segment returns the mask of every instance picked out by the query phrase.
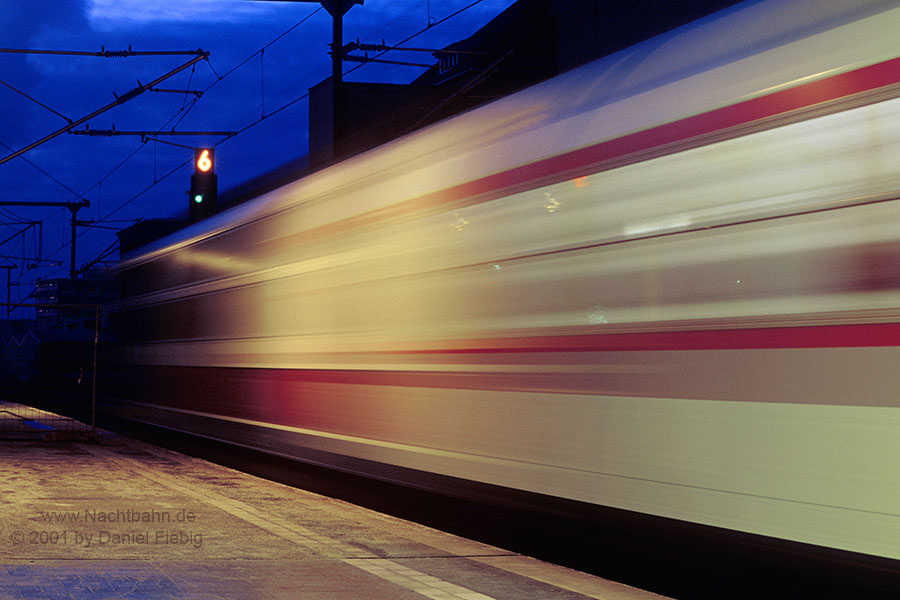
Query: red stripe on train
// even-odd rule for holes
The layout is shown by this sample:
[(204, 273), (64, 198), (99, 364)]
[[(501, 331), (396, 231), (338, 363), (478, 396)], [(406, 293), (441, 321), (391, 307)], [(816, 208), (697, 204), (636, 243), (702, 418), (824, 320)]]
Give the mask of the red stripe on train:
[(628, 351), (665, 351), (762, 349), (900, 346), (900, 323), (812, 326), (631, 333), (478, 339), (443, 341), (417, 349), (386, 352), (400, 354), (555, 352)]
[(419, 198), (415, 202), (443, 202), (488, 195), (503, 190), (526, 187), (531, 183), (548, 184), (548, 180), (561, 181), (576, 174), (603, 171), (602, 163), (610, 163), (610, 168), (618, 165), (617, 161), (638, 153), (692, 140), (699, 137), (758, 122), (766, 119), (900, 83), (900, 58), (897, 58), (801, 85), (617, 138), (512, 169)]

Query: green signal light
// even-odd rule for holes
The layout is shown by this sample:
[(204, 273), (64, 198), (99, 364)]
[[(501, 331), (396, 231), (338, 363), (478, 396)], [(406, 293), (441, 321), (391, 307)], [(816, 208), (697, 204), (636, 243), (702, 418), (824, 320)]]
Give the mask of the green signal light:
[(205, 197), (201, 194), (196, 194), (193, 199), (195, 203), (199, 204), (203, 202), (204, 198)]

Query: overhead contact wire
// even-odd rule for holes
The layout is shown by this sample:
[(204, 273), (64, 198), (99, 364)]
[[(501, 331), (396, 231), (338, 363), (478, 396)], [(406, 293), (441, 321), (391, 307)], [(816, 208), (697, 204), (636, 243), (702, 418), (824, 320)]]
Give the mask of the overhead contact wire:
[(72, 119), (69, 118), (50, 107), (27, 94), (8, 83), (0, 79), (0, 83), (10, 89), (26, 98), (32, 102), (51, 112), (57, 116), (65, 120), (69, 123), (73, 123)]
[[(221, 80), (227, 77), (287, 35), (322, 10), (321, 6), (311, 12), (299, 21), (222, 75), (218, 74), (208, 58), (206, 62), (218, 78), (203, 90), (204, 94)], [(102, 217), (99, 217), (97, 223), (103, 222), (145, 194), (157, 184), (160, 183), (191, 162), (191, 160), (187, 160), (177, 166), (173, 169)], [(144, 146), (143, 144), (130, 155), (123, 160), (99, 181), (89, 188), (85, 193), (102, 184), (102, 182), (137, 154)], [(175, 117), (179, 117), (173, 128), (179, 124), (196, 104), (200, 96), (193, 99), (186, 107), (182, 106), (178, 113), (169, 119), (170, 123)], [(295, 99), (267, 116), (272, 116), (308, 96), (308, 92), (303, 97)], [(66, 242), (47, 256), (51, 256), (67, 248), (70, 242)], [(88, 231), (84, 231), (76, 235), (79, 239)], [(247, 127), (237, 133), (250, 128)], [(193, 69), (190, 76), (193, 77)]]
[[(422, 29), (397, 43), (391, 48), (381, 52), (373, 57), (375, 58), (393, 50), (398, 49), (396, 47), (409, 41), (428, 31), (434, 27), (443, 23), (482, 2), (484, 0), (477, 0), (464, 7), (437, 21), (428, 27)], [(267, 119), (279, 113), (297, 103), (309, 97), (309, 93), (307, 92), (264, 116), (264, 117), (250, 123), (237, 131), (235, 135), (219, 143), (224, 143), (257, 125)], [(343, 75), (349, 74), (366, 65), (360, 64), (343, 73)], [(259, 52), (257, 52), (242, 63), (243, 65)]]
[[(223, 75), (218, 75), (208, 57), (206, 61), (218, 78), (203, 90), (204, 94), (221, 81), (265, 51), (269, 47), (276, 43), (322, 10), (321, 6), (311, 12), (302, 19), (271, 41), (230, 69)], [(186, 160), (141, 191), (98, 220), (98, 224), (126, 207), (145, 194), (157, 184), (163, 181), (190, 163), (192, 160)], [(232, 136), (215, 144), (217, 146), (254, 127), (265, 120), (280, 113), (297, 103), (310, 97), (308, 91), (267, 114), (241, 128)], [(398, 42), (394, 46), (399, 46), (429, 31), (434, 27), (451, 19), (481, 3), (484, 0), (476, 0)], [(353, 72), (364, 65), (360, 64), (343, 73), (346, 75)], [(188, 112), (200, 98), (195, 98), (187, 107)], [(396, 48), (392, 48), (375, 55), (380, 56)], [(65, 248), (66, 244), (56, 250), (53, 254)], [(129, 158), (138, 152), (140, 147)], [(178, 122), (184, 118), (183, 114)]]

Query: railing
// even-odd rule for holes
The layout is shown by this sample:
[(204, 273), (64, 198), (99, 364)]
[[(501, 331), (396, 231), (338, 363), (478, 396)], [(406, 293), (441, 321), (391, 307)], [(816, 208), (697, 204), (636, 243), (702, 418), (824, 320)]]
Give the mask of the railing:
[(40, 329), (36, 326), (18, 335), (8, 335), (0, 339), (0, 363), (4, 382), (0, 386), (0, 439), (96, 440), (97, 360), (101, 319), (100, 305), (21, 304), (0, 303), (0, 306), (55, 310), (63, 314), (67, 312), (81, 321), (88, 321), (93, 315), (93, 332), (88, 329)]

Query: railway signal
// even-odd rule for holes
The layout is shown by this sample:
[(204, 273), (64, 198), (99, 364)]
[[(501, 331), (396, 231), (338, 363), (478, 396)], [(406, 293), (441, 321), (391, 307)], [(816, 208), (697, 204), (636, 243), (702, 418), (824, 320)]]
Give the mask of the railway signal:
[(215, 153), (214, 148), (199, 148), (194, 150), (194, 172), (191, 177), (191, 185), (189, 195), (189, 220), (193, 222), (207, 217), (215, 213), (217, 200), (217, 176), (215, 172)]

